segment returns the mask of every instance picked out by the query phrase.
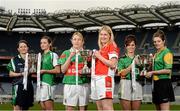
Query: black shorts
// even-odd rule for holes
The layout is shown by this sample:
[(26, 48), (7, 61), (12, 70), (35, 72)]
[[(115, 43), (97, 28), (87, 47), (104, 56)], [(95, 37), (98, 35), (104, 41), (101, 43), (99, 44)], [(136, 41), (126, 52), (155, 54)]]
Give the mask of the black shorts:
[(160, 80), (154, 81), (154, 89), (152, 93), (152, 99), (154, 104), (159, 104), (168, 102), (172, 102), (176, 100), (175, 99), (173, 88), (171, 82), (171, 80), (169, 79), (162, 79)]
[(16, 92), (17, 94), (14, 101), (13, 105), (16, 105), (27, 108), (31, 106), (33, 106), (34, 98), (34, 91), (32, 83), (28, 83), (27, 86), (27, 90), (23, 90), (23, 84), (18, 84), (18, 88)]

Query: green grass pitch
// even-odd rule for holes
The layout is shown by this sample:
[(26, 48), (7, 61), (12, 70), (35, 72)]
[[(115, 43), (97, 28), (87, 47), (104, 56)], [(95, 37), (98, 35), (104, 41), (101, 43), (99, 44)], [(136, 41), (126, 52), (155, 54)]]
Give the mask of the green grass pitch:
[[(4, 104), (0, 104), (0, 110), (12, 110), (13, 108), (11, 104), (12, 103), (2, 103)], [(142, 104), (141, 106), (141, 110), (155, 110), (155, 108), (153, 104)], [(61, 103), (55, 103), (54, 106), (54, 110), (65, 110), (65, 106)], [(41, 110), (40, 105), (41, 104), (35, 103), (33, 107), (30, 108), (30, 110)], [(88, 108), (88, 110), (96, 110), (96, 106), (95, 103), (89, 103)], [(171, 110), (180, 110), (180, 105), (171, 105)], [(114, 103), (114, 109), (117, 110), (121, 110), (121, 108), (120, 104), (116, 103)]]

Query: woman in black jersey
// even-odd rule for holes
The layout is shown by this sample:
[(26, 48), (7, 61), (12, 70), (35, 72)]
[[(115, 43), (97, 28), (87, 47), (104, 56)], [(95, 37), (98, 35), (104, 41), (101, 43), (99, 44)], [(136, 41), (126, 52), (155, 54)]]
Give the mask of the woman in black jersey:
[(13, 77), (12, 88), (12, 102), (14, 110), (28, 110), (29, 108), (29, 107), (33, 106), (34, 97), (34, 92), (32, 82), (31, 76), (29, 74), (28, 79), (27, 86), (27, 90), (24, 90), (23, 83), (23, 74), (25, 63), (25, 56), (29, 49), (27, 41), (23, 40), (20, 40), (17, 45), (17, 49), (19, 54), (15, 57), (11, 59), (10, 63), (8, 64), (7, 68), (9, 71), (9, 76), (12, 77)]

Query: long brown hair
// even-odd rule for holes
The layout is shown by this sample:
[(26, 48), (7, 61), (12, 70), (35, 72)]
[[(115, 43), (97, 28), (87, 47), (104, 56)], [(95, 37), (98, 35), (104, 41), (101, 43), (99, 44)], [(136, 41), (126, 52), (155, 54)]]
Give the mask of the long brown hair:
[(50, 45), (51, 43), (50, 47), (50, 50), (52, 50), (52, 39), (48, 36), (44, 36), (40, 39), (43, 40), (41, 39), (46, 39), (47, 40)]

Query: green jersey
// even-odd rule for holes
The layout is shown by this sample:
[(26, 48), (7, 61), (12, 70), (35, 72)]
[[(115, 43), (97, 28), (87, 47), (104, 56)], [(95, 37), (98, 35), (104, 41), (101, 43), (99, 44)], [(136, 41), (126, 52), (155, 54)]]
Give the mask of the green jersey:
[[(168, 69), (172, 69), (173, 59), (173, 55), (171, 51), (167, 48), (164, 48), (164, 49), (157, 53), (155, 53), (155, 56), (153, 70), (157, 71), (156, 70)], [(156, 80), (154, 81), (161, 79), (169, 79), (171, 78), (171, 74), (156, 74), (158, 75), (153, 75), (153, 80)]]
[[(58, 55), (55, 53), (51, 51), (47, 52), (46, 54), (42, 54), (42, 58), (41, 69), (44, 70), (50, 70), (54, 69), (54, 67), (58, 65)], [(50, 85), (54, 85), (55, 83), (55, 79), (56, 75), (55, 74), (43, 73), (45, 74), (41, 74), (41, 82), (44, 82)]]
[[(63, 83), (66, 84), (74, 84), (72, 85), (76, 84), (76, 71), (75, 62), (76, 56), (74, 56), (71, 58), (71, 62), (69, 66), (67, 72), (66, 70), (65, 75), (63, 79)], [(60, 57), (59, 62), (59, 64), (63, 65), (66, 61), (68, 58), (70, 54), (70, 49), (65, 51), (64, 51)], [(83, 60), (83, 59), (79, 54), (78, 56), (78, 71), (79, 73), (82, 69), (84, 65)], [(78, 76), (78, 84), (82, 84), (87, 83), (89, 82), (87, 78), (87, 77)]]
[[(130, 56), (124, 55), (126, 56), (121, 57), (118, 62), (118, 72), (120, 72), (129, 67), (132, 63), (134, 58), (128, 57)], [(136, 79), (139, 79), (140, 75), (139, 67), (138, 69), (136, 65), (135, 68), (136, 66), (135, 71)], [(126, 74), (125, 79), (131, 80), (131, 72), (130, 72)]]

